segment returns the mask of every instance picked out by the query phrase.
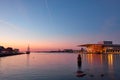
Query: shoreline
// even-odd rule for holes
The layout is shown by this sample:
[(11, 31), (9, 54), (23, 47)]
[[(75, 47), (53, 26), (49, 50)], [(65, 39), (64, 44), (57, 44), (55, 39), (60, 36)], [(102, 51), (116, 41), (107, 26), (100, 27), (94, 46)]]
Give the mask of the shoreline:
[(20, 52), (22, 53), (0, 53), (0, 57), (4, 57), (17, 55), (26, 54), (24, 53)]

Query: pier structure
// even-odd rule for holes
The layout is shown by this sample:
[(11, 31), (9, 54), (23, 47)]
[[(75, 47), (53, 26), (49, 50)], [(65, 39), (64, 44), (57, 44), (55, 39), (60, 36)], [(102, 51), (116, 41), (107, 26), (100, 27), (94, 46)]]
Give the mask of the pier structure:
[(78, 47), (86, 47), (87, 52), (90, 53), (119, 53), (120, 55), (120, 44), (113, 44), (113, 42), (111, 41), (101, 41), (95, 44), (88, 44), (78, 45)]

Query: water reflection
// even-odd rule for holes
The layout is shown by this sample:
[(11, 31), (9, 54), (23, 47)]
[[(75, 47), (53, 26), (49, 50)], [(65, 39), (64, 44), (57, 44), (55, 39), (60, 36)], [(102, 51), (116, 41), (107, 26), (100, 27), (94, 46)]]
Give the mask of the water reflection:
[(120, 73), (120, 69), (117, 67), (120, 67), (120, 61), (119, 63), (120, 59), (120, 54), (84, 54), (82, 58), (82, 69), (85, 73), (91, 77), (91, 75), (94, 75), (92, 77), (98, 77), (95, 79), (100, 78), (98, 79), (104, 78), (102, 77), (112, 80), (110, 79), (115, 80), (119, 80), (120, 78), (118, 75), (120, 75), (117, 73)]
[(30, 55), (25, 54), (16, 56), (4, 57), (5, 58), (1, 57), (0, 60), (0, 80), (38, 80), (79, 80), (77, 79), (86, 80), (120, 80), (120, 75), (119, 77), (120, 71), (120, 55), (108, 54), (63, 54), (58, 53), (51, 54), (53, 53), (48, 54), (48, 53), (39, 54), (35, 53), (31, 53)]
[(0, 66), (1, 68), (1, 63), (2, 61), (0, 57), (0, 59)]
[(26, 58), (27, 56), (26, 61), (26, 65), (28, 68), (30, 64), (29, 60), (30, 58), (30, 54), (26, 54)]
[(83, 57), (86, 64), (90, 66), (88, 67), (94, 67), (101, 68), (105, 66), (108, 66), (108, 69), (112, 69), (114, 64), (114, 57), (118, 55), (110, 54), (103, 54), (105, 55), (101, 54), (86, 54), (88, 55), (84, 55), (84, 57)]
[(108, 56), (108, 64), (110, 69), (114, 68), (113, 67), (113, 56), (114, 55), (110, 54)]

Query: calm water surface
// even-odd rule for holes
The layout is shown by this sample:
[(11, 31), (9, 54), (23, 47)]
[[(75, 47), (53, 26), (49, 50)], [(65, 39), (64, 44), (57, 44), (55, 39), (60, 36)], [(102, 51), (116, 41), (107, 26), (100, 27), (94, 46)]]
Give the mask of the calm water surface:
[[(32, 53), (29, 55), (30, 54), (16, 55), (18, 56), (2, 57), (0, 59), (0, 80), (120, 80), (120, 55), (116, 55), (108, 54), (110, 55), (92, 54), (82, 54), (81, 57), (82, 59), (80, 65), (78, 62), (78, 58), (77, 60), (78, 54), (68, 54), (48, 53)], [(86, 74), (83, 76), (79, 76), (77, 75), (81, 75), (80, 71), (84, 72), (81, 74)]]

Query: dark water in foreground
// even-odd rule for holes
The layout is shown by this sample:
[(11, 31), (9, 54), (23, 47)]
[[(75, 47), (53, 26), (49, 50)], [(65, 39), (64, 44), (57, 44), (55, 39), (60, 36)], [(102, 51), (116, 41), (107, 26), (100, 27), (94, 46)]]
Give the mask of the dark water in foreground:
[[(81, 65), (79, 64), (78, 66), (77, 60), (78, 54), (65, 54), (49, 53), (32, 53), (29, 55), (25, 54), (21, 55), (6, 57), (4, 57), (0, 58), (0, 80), (120, 80), (120, 55), (116, 55), (108, 54), (110, 55), (92, 54), (82, 54), (81, 56), (82, 58)], [(82, 71), (85, 75), (82, 77), (77, 77), (79, 71)]]

